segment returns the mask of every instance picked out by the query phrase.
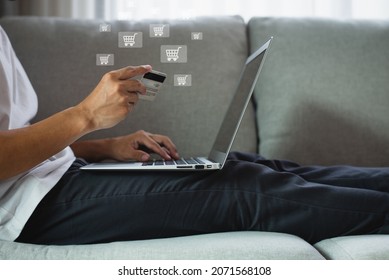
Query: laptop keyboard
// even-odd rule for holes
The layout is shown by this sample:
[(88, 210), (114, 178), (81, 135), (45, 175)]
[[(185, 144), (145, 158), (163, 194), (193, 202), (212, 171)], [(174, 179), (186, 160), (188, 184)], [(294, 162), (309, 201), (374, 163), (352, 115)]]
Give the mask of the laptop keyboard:
[(160, 159), (162, 160), (156, 160), (145, 162), (141, 165), (146, 166), (152, 166), (171, 165), (185, 165), (200, 164), (204, 164), (204, 162), (197, 158), (192, 158), (183, 158), (176, 160), (166, 160)]

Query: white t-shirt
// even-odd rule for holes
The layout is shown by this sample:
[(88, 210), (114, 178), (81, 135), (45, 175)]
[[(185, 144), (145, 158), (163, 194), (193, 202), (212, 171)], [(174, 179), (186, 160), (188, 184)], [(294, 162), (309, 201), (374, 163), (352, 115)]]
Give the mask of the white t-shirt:
[[(42, 199), (56, 184), (71, 165), (75, 158), (72, 150), (68, 147), (56, 155), (45, 161), (27, 172), (6, 180), (0, 180), (0, 240), (4, 240), (13, 241), (18, 237), (24, 226), (38, 204)], [(23, 68), (15, 54), (10, 42), (4, 31), (0, 25), (0, 130), (8, 130), (20, 128), (28, 126), (31, 119), (35, 116), (38, 106), (37, 98), (34, 90)]]

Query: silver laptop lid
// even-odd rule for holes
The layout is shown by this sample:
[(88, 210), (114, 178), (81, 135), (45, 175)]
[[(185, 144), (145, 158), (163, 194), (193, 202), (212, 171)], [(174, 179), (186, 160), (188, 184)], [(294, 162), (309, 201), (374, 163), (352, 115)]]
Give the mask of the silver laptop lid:
[(211, 151), (209, 157), (210, 160), (220, 163), (224, 165), (233, 143), (248, 104), (249, 103), (265, 59), (267, 51), (272, 40), (272, 38), (251, 55), (247, 59), (240, 78), (236, 91), (228, 109), (218, 133)]

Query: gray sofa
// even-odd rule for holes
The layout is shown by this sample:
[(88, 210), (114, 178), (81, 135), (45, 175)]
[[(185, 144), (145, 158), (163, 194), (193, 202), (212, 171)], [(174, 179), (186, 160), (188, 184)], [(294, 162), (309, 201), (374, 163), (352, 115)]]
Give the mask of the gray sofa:
[[(181, 152), (188, 156), (198, 153), (207, 154), (237, 82), (246, 56), (273, 35), (274, 41), (251, 103), (246, 114), (233, 149), (248, 152), (259, 152), (266, 157), (294, 160), (302, 164), (347, 164), (371, 166), (389, 166), (389, 121), (388, 117), (389, 93), (389, 22), (345, 21), (305, 19), (253, 18), (247, 24), (239, 17), (194, 18), (190, 20), (150, 21), (135, 22), (127, 21), (108, 22), (112, 32), (100, 32), (101, 21), (83, 21), (55, 18), (16, 17), (0, 19), (0, 24), (6, 31), (38, 94), (40, 105), (37, 120), (44, 118), (81, 100), (91, 91), (105, 72), (128, 65), (151, 64), (155, 69), (168, 73), (168, 78), (156, 102), (140, 102), (131, 116), (115, 128), (95, 133), (87, 137), (104, 137), (129, 133), (141, 129), (168, 135), (174, 140)], [(375, 235), (336, 237), (311, 245), (300, 238), (292, 235), (272, 232), (228, 232), (184, 237), (75, 246), (43, 246), (0, 241), (0, 259), (389, 259), (389, 235)], [(187, 45), (187, 63), (161, 63), (160, 45)], [(118, 42), (118, 32), (125, 31), (143, 32), (143, 44), (141, 48), (120, 48)], [(169, 24), (170, 37), (150, 37), (150, 25), (156, 23)], [(173, 74), (191, 74), (192, 86), (174, 86)], [(114, 66), (99, 66), (98, 54), (114, 54)], [(193, 32), (202, 32), (202, 40), (193, 40)], [(205, 140), (198, 137), (198, 132), (210, 136)]]

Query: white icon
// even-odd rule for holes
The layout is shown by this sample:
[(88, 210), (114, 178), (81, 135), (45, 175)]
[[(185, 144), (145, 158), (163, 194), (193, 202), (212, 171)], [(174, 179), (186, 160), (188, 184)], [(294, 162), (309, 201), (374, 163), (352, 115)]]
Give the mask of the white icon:
[(174, 86), (187, 87), (193, 86), (192, 85), (192, 75), (190, 74), (175, 74), (174, 77)]
[(187, 79), (188, 75), (184, 75), (186, 76), (178, 76), (177, 78), (177, 82), (179, 86), (183, 86), (186, 85), (187, 81)]
[(202, 32), (193, 32), (192, 35), (192, 40), (202, 40)]
[(100, 61), (101, 66), (102, 65), (106, 65), (110, 62), (109, 61), (110, 54), (106, 55), (102, 55), (99, 57)]
[(123, 35), (124, 46), (125, 44), (126, 48), (128, 45), (133, 46), (135, 43), (135, 36), (139, 33), (135, 33), (132, 35)]
[(174, 60), (172, 61), (177, 61), (178, 58), (179, 60), (179, 58), (178, 54), (180, 49), (182, 48), (180, 47), (176, 48), (178, 49), (166, 49), (166, 54), (168, 62), (169, 61)]
[(161, 62), (164, 63), (186, 63), (187, 61), (187, 46), (185, 45), (161, 45), (161, 50), (160, 54)]
[(107, 66), (114, 65), (114, 54), (96, 54), (96, 65), (99, 66)]
[(101, 24), (100, 25), (100, 32), (110, 32), (111, 30), (111, 25), (109, 24), (103, 23)]
[(169, 24), (165, 24), (159, 23), (161, 24), (150, 24), (149, 27), (150, 37), (159, 38), (165, 37), (163, 38), (169, 37), (170, 33), (170, 31)]
[(163, 26), (155, 26), (153, 27), (154, 35), (157, 37), (161, 37), (164, 33), (164, 29), (165, 25), (161, 25)]
[(142, 32), (118, 32), (118, 47), (121, 48), (141, 48), (142, 46), (143, 35)]

